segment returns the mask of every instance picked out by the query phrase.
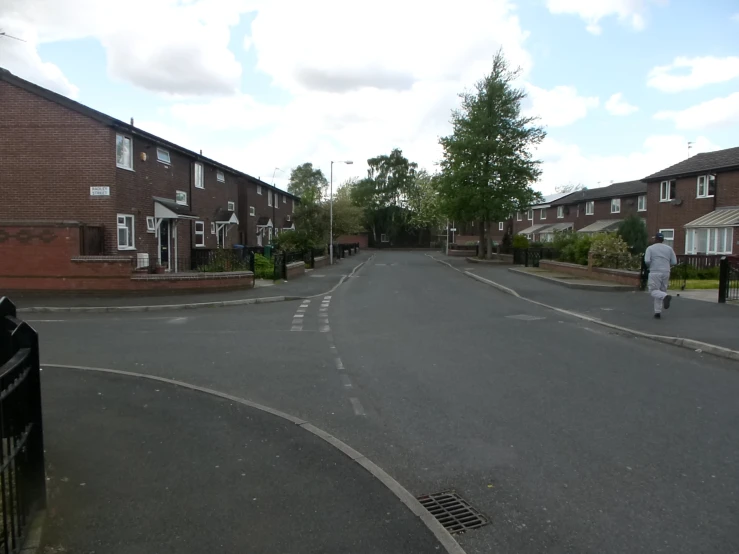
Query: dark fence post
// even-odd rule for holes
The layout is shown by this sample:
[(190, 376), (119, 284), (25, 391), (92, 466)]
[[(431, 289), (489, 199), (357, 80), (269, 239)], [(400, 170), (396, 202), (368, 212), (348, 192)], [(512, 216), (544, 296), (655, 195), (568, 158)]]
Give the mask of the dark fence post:
[(729, 286), (729, 259), (725, 256), (721, 258), (719, 268), (719, 292), (718, 303), (726, 303), (728, 294)]

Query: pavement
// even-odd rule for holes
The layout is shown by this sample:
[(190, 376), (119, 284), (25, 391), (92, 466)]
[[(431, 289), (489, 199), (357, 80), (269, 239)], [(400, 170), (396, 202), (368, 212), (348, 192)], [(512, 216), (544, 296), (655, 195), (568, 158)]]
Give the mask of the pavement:
[[(454, 537), (467, 554), (724, 554), (739, 551), (739, 373), (735, 362), (610, 330), (594, 323), (527, 302), (483, 284), (415, 252), (380, 252), (332, 293), (318, 299), (150, 315), (149, 313), (30, 314), (27, 319), (40, 332), (42, 364), (78, 365), (146, 373), (228, 393), (295, 416), (329, 433), (372, 460), (415, 497), (452, 489), (489, 519), (489, 524)], [(116, 474), (96, 513), (74, 514), (85, 506), (62, 504), (56, 516), (68, 518), (67, 528), (102, 537), (107, 531), (123, 541), (136, 507), (124, 489), (132, 487), (140, 470), (148, 482), (162, 479), (166, 488), (175, 486), (176, 475), (199, 492), (216, 517), (198, 507), (196, 492), (186, 486), (180, 503), (174, 494), (140, 512), (157, 514), (154, 525), (144, 529), (162, 534), (187, 520), (192, 541), (212, 523), (229, 541), (235, 532), (217, 523), (229, 515), (218, 510), (209, 490), (228, 456), (209, 458), (213, 437), (240, 445), (251, 429), (227, 402), (204, 414), (188, 392), (157, 406), (152, 422), (162, 421), (161, 440), (169, 452), (159, 452), (155, 438), (126, 431), (140, 414), (156, 404), (149, 396), (141, 396), (144, 407), (121, 412), (120, 421), (105, 418), (96, 398), (78, 397), (70, 370), (43, 369), (47, 407), (57, 389), (72, 415), (47, 409), (48, 462), (70, 477), (77, 464), (85, 470), (74, 477), (77, 484), (106, 478), (106, 464), (91, 449), (99, 440), (121, 441), (126, 461), (158, 456), (155, 466), (127, 465), (129, 473)], [(308, 535), (288, 525), (321, 529), (325, 498), (318, 489), (313, 504), (279, 529), (287, 535), (271, 552), (299, 552)], [(381, 544), (382, 552), (440, 551), (427, 543), (422, 528), (406, 543)], [(261, 481), (260, 494), (300, 493), (302, 485), (282, 481), (273, 472)], [(230, 490), (215, 489), (238, 517), (250, 498), (228, 479)], [(335, 541), (355, 533), (367, 536), (340, 518), (334, 527)], [(327, 464), (308, 465), (317, 482), (341, 494), (322, 471)], [(387, 517), (387, 506), (373, 503), (362, 518)], [(98, 418), (112, 431), (95, 435), (81, 424), (94, 425)], [(343, 545), (345, 552), (372, 552), (372, 545)], [(185, 473), (177, 464), (184, 458), (199, 468)], [(260, 436), (267, 441), (278, 441), (283, 429)], [(347, 485), (356, 502), (362, 504), (362, 491)], [(243, 528), (260, 513), (244, 512)], [(125, 383), (110, 388), (127, 398)], [(213, 542), (207, 551), (230, 552)], [(632, 293), (605, 292), (616, 300)], [(540, 283), (517, 275), (518, 283)], [(170, 473), (153, 473), (164, 463)], [(181, 439), (183, 427), (195, 436)]]
[(739, 311), (735, 305), (711, 303), (683, 296), (680, 291), (673, 291), (674, 298), (670, 309), (664, 311), (660, 320), (653, 319), (653, 302), (647, 291), (620, 291), (573, 290), (560, 285), (509, 271), (511, 266), (497, 265), (468, 264), (457, 259), (436, 254), (436, 258), (444, 261), (459, 269), (464, 270), (511, 289), (523, 297), (559, 308), (582, 314), (609, 323), (644, 333), (689, 339), (739, 351)]
[(111, 312), (117, 309), (144, 309), (144, 307), (207, 307), (222, 304), (255, 301), (266, 298), (285, 297), (306, 297), (320, 294), (332, 288), (349, 275), (353, 268), (369, 259), (373, 255), (365, 250), (358, 254), (341, 259), (333, 265), (307, 271), (304, 276), (288, 281), (278, 281), (272, 286), (266, 286), (263, 281), (257, 287), (250, 289), (211, 292), (169, 293), (165, 291), (155, 294), (128, 293), (124, 294), (88, 294), (15, 292), (11, 297), (20, 312), (73, 310), (82, 311), (86, 308), (102, 310), (109, 307)]
[(42, 371), (49, 507), (41, 553), (172, 554), (215, 552), (224, 553), (426, 553), (439, 551), (439, 544), (428, 528), (371, 474), (317, 436), (275, 416), (236, 403), (166, 384), (133, 378), (68, 369), (47, 368)]

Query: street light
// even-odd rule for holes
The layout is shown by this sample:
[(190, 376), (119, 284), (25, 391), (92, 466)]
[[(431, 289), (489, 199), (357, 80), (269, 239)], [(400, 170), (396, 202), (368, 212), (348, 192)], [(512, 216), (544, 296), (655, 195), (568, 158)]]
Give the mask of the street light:
[(330, 172), (330, 246), (329, 250), (330, 256), (330, 265), (333, 265), (333, 201), (333, 163), (343, 163), (349, 165), (353, 164), (353, 161), (331, 161)]

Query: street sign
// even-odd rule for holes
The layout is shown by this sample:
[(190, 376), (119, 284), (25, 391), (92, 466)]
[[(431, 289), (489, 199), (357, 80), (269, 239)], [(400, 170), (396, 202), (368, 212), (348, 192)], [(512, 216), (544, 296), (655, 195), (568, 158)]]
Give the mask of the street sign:
[(452, 228), (451, 227), (450, 232), (456, 232), (457, 230), (456, 228)]
[(90, 186), (90, 196), (110, 196), (110, 186)]

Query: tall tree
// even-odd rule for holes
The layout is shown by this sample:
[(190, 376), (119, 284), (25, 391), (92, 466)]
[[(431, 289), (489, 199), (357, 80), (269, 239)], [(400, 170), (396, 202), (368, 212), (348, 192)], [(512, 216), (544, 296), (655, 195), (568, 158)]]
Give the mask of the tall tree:
[(288, 192), (301, 198), (301, 204), (316, 204), (320, 202), (328, 185), (328, 181), (320, 169), (315, 169), (312, 163), (305, 163), (292, 169), (288, 187)]
[(487, 223), (506, 220), (512, 213), (526, 209), (542, 197), (530, 187), (541, 175), (540, 162), (532, 158), (531, 150), (545, 138), (545, 131), (538, 125), (535, 117), (526, 117), (521, 114), (521, 102), (526, 96), (524, 91), (514, 87), (513, 83), (519, 74), (519, 70), (511, 70), (501, 50), (494, 57), (492, 71), (477, 83), (473, 91), (460, 94), (461, 108), (452, 112), (453, 134), (439, 139), (444, 152), (441, 164), (442, 171), (440, 191), (446, 212), (452, 219), (479, 221), (481, 255), (487, 247)]
[(410, 225), (415, 228), (427, 228), (435, 230), (440, 226), (444, 219), (440, 197), (438, 189), (438, 175), (431, 175), (425, 170), (421, 170), (416, 173), (413, 184), (409, 189), (407, 194), (408, 208), (410, 213), (409, 220)]
[(363, 220), (363, 212), (361, 207), (355, 205), (352, 201), (352, 189), (355, 185), (354, 180), (349, 180), (339, 187), (335, 193), (333, 207), (333, 240), (343, 235), (354, 235), (359, 233), (364, 229)]

